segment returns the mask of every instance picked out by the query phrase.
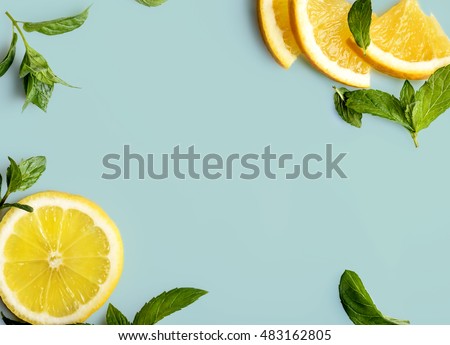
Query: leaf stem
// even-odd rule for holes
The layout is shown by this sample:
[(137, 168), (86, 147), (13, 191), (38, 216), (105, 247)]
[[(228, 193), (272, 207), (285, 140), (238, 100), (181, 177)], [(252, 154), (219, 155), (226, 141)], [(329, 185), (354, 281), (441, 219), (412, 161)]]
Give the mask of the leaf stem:
[(343, 101), (345, 101), (345, 97), (344, 96), (337, 87), (333, 86), (333, 88), (335, 91), (340, 97)]
[(11, 193), (9, 190), (8, 190), (0, 201), (0, 210), (4, 204)]
[(21, 29), (18, 24), (18, 21), (15, 20), (8, 11), (4, 13), (6, 14), (6, 16), (10, 19), (13, 25), (18, 31), (26, 47), (29, 47), (28, 43), (24, 35), (22, 30)]
[(412, 137), (416, 148), (419, 148), (418, 137), (418, 136), (417, 132), (411, 132), (411, 135)]

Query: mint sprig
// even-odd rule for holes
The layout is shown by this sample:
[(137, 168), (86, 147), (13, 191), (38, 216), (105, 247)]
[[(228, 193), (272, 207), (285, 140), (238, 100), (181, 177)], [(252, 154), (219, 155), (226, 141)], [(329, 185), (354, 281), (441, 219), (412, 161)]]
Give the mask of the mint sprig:
[[(88, 8), (75, 16), (59, 18), (54, 20), (39, 22), (24, 22), (15, 20), (9, 12), (5, 13), (12, 23), (13, 37), (9, 51), (4, 59), (0, 64), (0, 77), (6, 73), (13, 63), (15, 57), (15, 53), (17, 38), (16, 29), (21, 37), (25, 48), (25, 53), (20, 68), (19, 76), (23, 81), (24, 89), (26, 97), (23, 109), (24, 111), (31, 102), (45, 112), (47, 108), (52, 95), (55, 84), (60, 84), (71, 87), (73, 87), (56, 76), (43, 56), (30, 46), (23, 32), (36, 32), (47, 35), (57, 35), (66, 33), (74, 30), (80, 27), (87, 19), (89, 12)], [(19, 24), (22, 24), (22, 30)]]
[[(33, 208), (29, 206), (18, 203), (6, 203), (7, 199), (12, 193), (26, 190), (33, 186), (38, 180), (46, 169), (46, 158), (42, 156), (35, 157), (32, 157), (17, 164), (15, 160), (8, 156), (11, 165), (7, 168), (6, 177), (7, 189), (0, 201), (0, 209), (10, 208), (12, 207), (21, 209), (28, 212), (32, 212)], [(1, 192), (1, 187), (3, 178), (0, 173), (0, 194)]]
[(396, 123), (404, 127), (410, 134), (417, 148), (418, 146), (418, 135), (420, 131), (429, 127), (432, 122), (450, 108), (450, 64), (437, 70), (420, 89), (416, 92), (410, 82), (406, 80), (400, 93), (399, 99), (394, 96), (379, 90), (360, 90), (350, 91), (344, 88), (335, 88), (335, 109), (343, 120), (356, 127), (360, 127), (359, 117), (363, 114), (369, 114), (387, 119)]
[(377, 308), (369, 294), (365, 288), (363, 283), (357, 274), (352, 271), (347, 270), (342, 274), (339, 286), (339, 294), (343, 308), (352, 322), (356, 325), (408, 325), (410, 322), (406, 320), (400, 320), (383, 315)]
[(142, 307), (140, 311), (136, 314), (132, 323), (130, 323), (124, 315), (110, 303), (106, 318), (108, 325), (122, 325), (126, 324), (141, 325), (153, 325), (160, 321), (164, 318), (188, 306), (196, 301), (207, 293), (207, 291), (193, 288), (176, 288), (166, 292), (164, 292), (153, 298)]

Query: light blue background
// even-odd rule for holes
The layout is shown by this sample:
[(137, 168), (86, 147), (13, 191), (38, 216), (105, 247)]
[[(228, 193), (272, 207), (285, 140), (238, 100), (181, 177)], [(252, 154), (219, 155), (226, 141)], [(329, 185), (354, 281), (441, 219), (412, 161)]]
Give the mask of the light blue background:
[[(110, 301), (131, 318), (147, 299), (173, 287), (192, 286), (211, 292), (189, 308), (162, 321), (169, 324), (350, 324), (339, 302), (337, 287), (341, 273), (347, 268), (358, 272), (379, 308), (388, 315), (411, 320), (415, 324), (449, 324), (450, 290), (449, 146), (450, 116), (443, 116), (419, 136), (421, 147), (417, 151), (405, 129), (377, 118), (365, 117), (362, 129), (353, 128), (339, 119), (334, 110), (332, 85), (337, 85), (300, 60), (288, 71), (281, 70), (268, 53), (258, 32), (254, 0), (170, 0), (160, 8), (145, 8), (130, 0), (96, 0), (86, 25), (70, 34), (52, 37), (28, 34), (29, 43), (46, 57), (56, 74), (82, 90), (57, 86), (47, 114), (31, 106), (21, 114), (24, 97), (17, 76), (23, 48), (20, 44), (14, 68), (0, 80), (0, 104), (2, 153), (0, 171), (6, 170), (8, 154), (17, 159), (45, 154), (49, 168), (37, 185), (25, 194), (50, 189), (81, 194), (99, 203), (119, 225), (125, 246), (125, 264), (122, 278)], [(298, 158), (308, 153), (323, 153), (326, 143), (332, 143), (336, 152), (349, 152), (342, 165), (349, 180), (259, 180), (178, 181), (102, 180), (102, 157), (108, 153), (120, 153), (124, 144), (130, 144), (135, 153), (169, 153), (175, 145), (195, 146), (200, 153), (259, 153), (269, 144), (276, 153), (294, 153)], [(1, 13), (8, 9), (18, 20), (43, 20), (78, 13), (91, 1), (7, 0), (0, 4)], [(425, 12), (434, 12), (449, 34), (450, 24), (446, 17), (450, 7), (444, 0), (421, 1)], [(403, 82), (374, 73), (372, 86), (398, 94)], [(10, 22), (0, 15), (0, 52), (4, 55), (10, 40)], [(106, 305), (88, 321), (103, 324)], [(385, 10), (395, 1), (375, 1), (375, 11)]]

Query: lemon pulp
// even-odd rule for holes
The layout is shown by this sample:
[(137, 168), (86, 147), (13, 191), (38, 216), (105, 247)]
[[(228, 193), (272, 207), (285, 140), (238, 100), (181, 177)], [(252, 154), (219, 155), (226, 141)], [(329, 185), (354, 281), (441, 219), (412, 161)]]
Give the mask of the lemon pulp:
[[(2, 251), (0, 262), (3, 283), (0, 290), (5, 303), (16, 315), (32, 323), (70, 323), (81, 322), (100, 306), (110, 294), (118, 281), (122, 268), (122, 249), (120, 237), (114, 225), (98, 207), (79, 197), (62, 194), (55, 197), (55, 192), (49, 192), (22, 202), (35, 208), (33, 214), (14, 209), (7, 213), (0, 229), (0, 247)], [(63, 207), (56, 205), (44, 205), (47, 203), (59, 204), (58, 197), (62, 197)], [(36, 207), (33, 201), (43, 205)]]

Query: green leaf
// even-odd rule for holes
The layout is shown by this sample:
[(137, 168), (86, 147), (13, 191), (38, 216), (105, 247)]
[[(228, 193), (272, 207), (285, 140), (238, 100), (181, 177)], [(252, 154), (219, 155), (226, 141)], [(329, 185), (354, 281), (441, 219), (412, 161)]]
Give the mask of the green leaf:
[(413, 123), (416, 131), (417, 132), (426, 128), (437, 118), (447, 110), (450, 106), (450, 64), (437, 70), (421, 88), (417, 92), (415, 97), (416, 101), (412, 114)]
[(106, 317), (106, 321), (108, 325), (130, 325), (130, 323), (126, 317), (116, 308), (111, 304), (109, 304), (107, 311)]
[(23, 79), (25, 90), (26, 95), (26, 99), (22, 109), (23, 112), (28, 106), (31, 103), (37, 106), (46, 113), (47, 108), (52, 95), (54, 87), (54, 83), (47, 84), (38, 80), (34, 75), (28, 74)]
[(385, 92), (377, 90), (359, 90), (355, 91), (345, 93), (347, 99), (346, 106), (357, 112), (370, 114), (391, 120), (400, 124), (410, 131), (414, 130), (405, 115), (401, 102), (395, 97)]
[(412, 123), (412, 112), (414, 108), (415, 102), (415, 92), (414, 88), (408, 80), (405, 80), (405, 81), (400, 94), (400, 101), (404, 110), (406, 118), (408, 119), (409, 123), (413, 124)]
[(10, 204), (6, 203), (0, 207), (0, 209), (9, 208), (17, 208), (23, 210), (27, 212), (32, 212), (35, 210), (30, 206), (17, 203)]
[(3, 322), (7, 325), (30, 325), (30, 324), (23, 321), (15, 320), (10, 319), (6, 317), (3, 313), (4, 312), (0, 312)]
[[(46, 166), (46, 161), (45, 157), (41, 156), (33, 157), (21, 162), (19, 165), (10, 157), (8, 157), (10, 161), (10, 165), (7, 170), (7, 178), (8, 192), (24, 191), (32, 186), (40, 177), (45, 170)], [(12, 207), (18, 207), (17, 205)]]
[(23, 161), (19, 164), (19, 168), (21, 172), (22, 179), (19, 191), (24, 191), (34, 185), (44, 172), (46, 169), (46, 158), (43, 156), (36, 156)]
[(29, 46), (26, 46), (26, 52), (23, 59), (20, 69), (19, 77), (22, 78), (30, 74), (34, 76), (36, 79), (45, 84), (50, 85), (57, 83), (70, 87), (73, 87), (61, 79), (54, 74), (45, 58), (39, 53), (35, 50)]
[(404, 109), (409, 105), (413, 104), (415, 101), (415, 92), (414, 88), (408, 80), (405, 80), (405, 81), (400, 94), (400, 101)]
[(14, 32), (13, 31), (13, 35), (9, 50), (8, 50), (7, 54), (4, 59), (0, 63), (0, 77), (1, 77), (8, 71), (12, 64), (14, 60), (16, 51), (16, 46), (18, 35)]
[(47, 35), (57, 35), (66, 33), (74, 30), (82, 26), (88, 17), (89, 13), (89, 7), (82, 12), (74, 16), (59, 18), (54, 20), (39, 22), (25, 22), (23, 25), (23, 29), (28, 32), (38, 32)]
[(166, 2), (168, 0), (135, 0), (139, 3), (146, 6), (150, 7), (154, 7), (159, 6)]
[(11, 193), (16, 191), (19, 190), (22, 181), (22, 177), (20, 169), (16, 162), (10, 157), (8, 157), (9, 161), (10, 161), (10, 165), (7, 169), (7, 180), (8, 192)]
[(334, 88), (336, 92), (335, 91), (334, 98), (335, 108), (338, 113), (343, 120), (352, 125), (356, 127), (360, 128), (362, 124), (361, 119), (362, 121), (362, 114), (351, 109), (346, 106), (346, 98), (345, 94), (350, 91), (345, 88)]
[(358, 275), (354, 272), (346, 270), (341, 277), (339, 288), (339, 293), (342, 305), (348, 316), (353, 323), (357, 325), (404, 325), (409, 324), (409, 321), (403, 320), (399, 320), (385, 316), (379, 311), (368, 293)]
[(207, 291), (191, 288), (178, 288), (165, 292), (152, 299), (147, 303), (143, 307), (135, 316), (133, 323), (135, 325), (152, 325), (158, 322), (167, 316), (188, 306), (207, 293)]
[(372, 20), (372, 7), (371, 0), (356, 0), (352, 6), (348, 14), (348, 24), (357, 45), (363, 49), (365, 54), (367, 48), (371, 44), (370, 34), (370, 28)]

